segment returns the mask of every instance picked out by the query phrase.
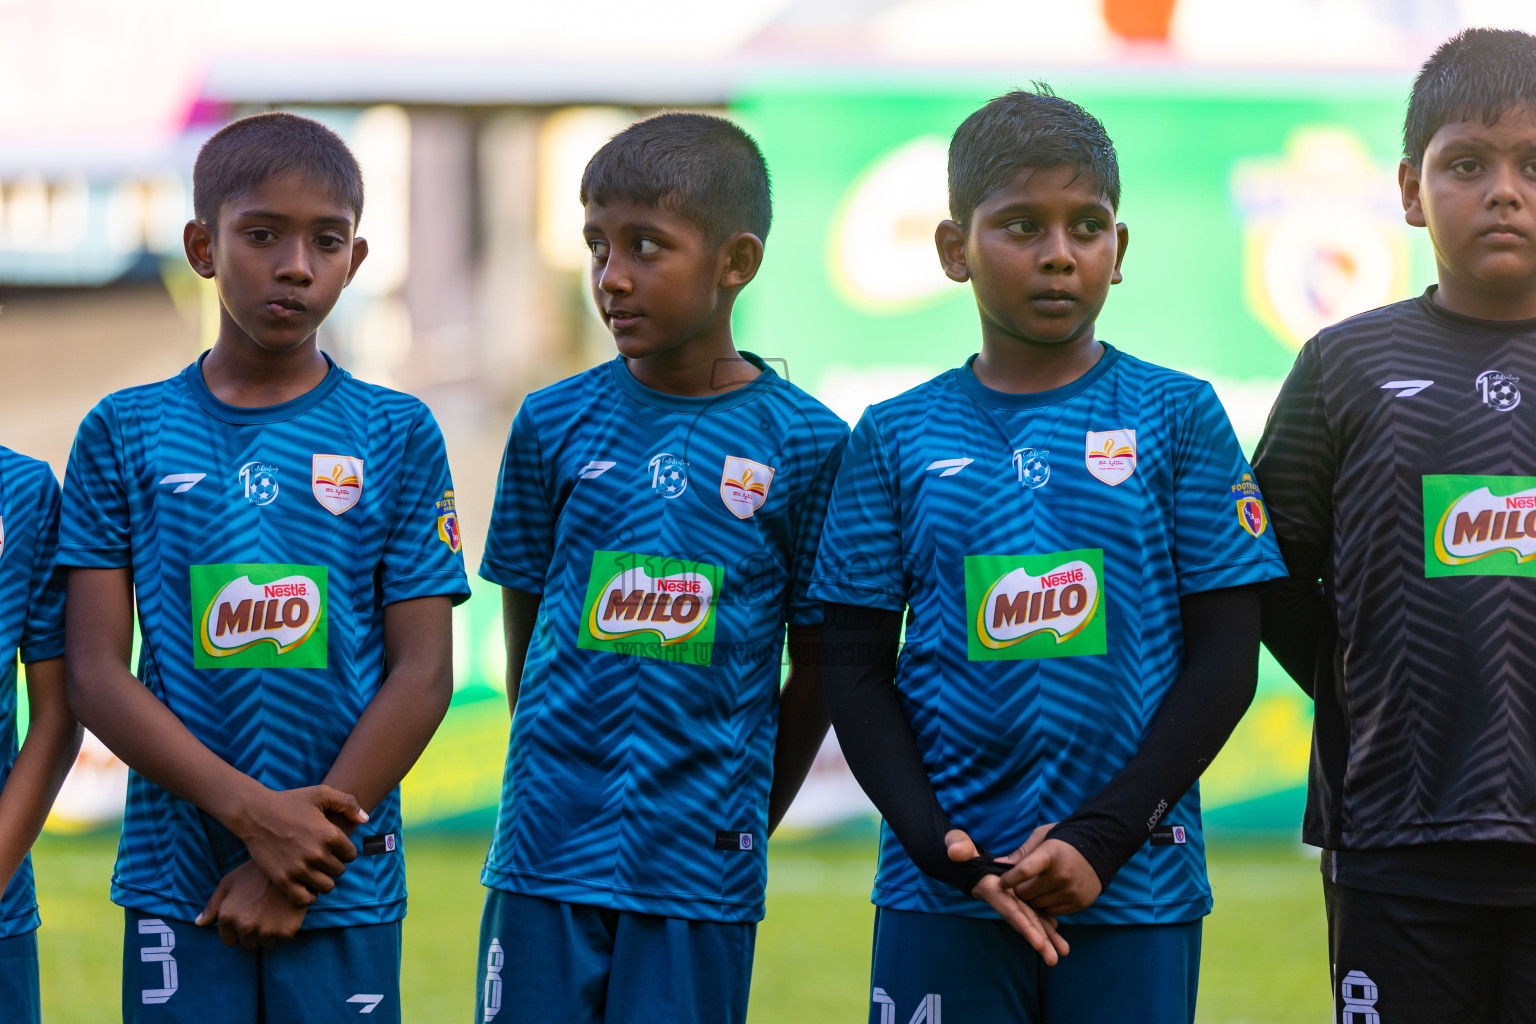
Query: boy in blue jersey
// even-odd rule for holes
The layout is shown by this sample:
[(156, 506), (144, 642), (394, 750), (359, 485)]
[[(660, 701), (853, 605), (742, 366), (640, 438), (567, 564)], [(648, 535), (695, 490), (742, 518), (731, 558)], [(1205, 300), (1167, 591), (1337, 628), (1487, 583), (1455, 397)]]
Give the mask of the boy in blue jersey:
[[(354, 380), (317, 348), (316, 331), (368, 252), (356, 229), (364, 201), (359, 166), (338, 136), (314, 120), (271, 112), (232, 122), (207, 141), (194, 166), (194, 219), (184, 231), (193, 270), (215, 283), (221, 302), (220, 330), (213, 349), (171, 380), (109, 394), (81, 423), (67, 472), (59, 561), (70, 568), (66, 609), (69, 700), (82, 720), (133, 769), (111, 897), (126, 910), (122, 1008), (126, 1021), (286, 1021), (399, 1020), (398, 975), (405, 894), (397, 786), (440, 722), (451, 694), (450, 608), (468, 596), (443, 440), (431, 414), (418, 399)], [(128, 665), (135, 604), (143, 643), (136, 678)]]
[[(0, 446), (0, 1001), (6, 1021), (37, 1024), (41, 1018), (36, 931), (39, 921), (29, 852), (80, 746), (81, 730), (68, 708), (65, 696), (63, 578), (56, 566), (60, 498), (58, 486), (48, 465)], [(25, 742), (17, 752), (17, 655), (25, 665), (29, 718)]]
[(971, 115), (954, 134), (949, 161), (951, 219), (935, 231), (940, 261), (949, 278), (972, 283), (981, 318), (982, 350), (963, 366), (864, 413), (835, 486), (810, 594), (828, 602), (826, 696), (848, 764), (883, 815), (869, 1021), (1026, 1022), (1192, 1022), (1202, 925), (1210, 908), (1195, 782), (1249, 704), (1256, 684), (1259, 584), (1284, 572), (1244, 457), (1210, 385), (1142, 361), (1095, 339), (1094, 322), (1120, 272), (1128, 231), (1115, 221), (1120, 179), (1113, 147), (1099, 122), (1080, 107), (1045, 92), (1010, 92)]
[[(629, 126), (594, 155), (581, 182), (593, 298), (620, 351), (615, 360), (528, 396), (512, 424), (481, 575), (503, 587), (510, 704), (514, 715), (498, 824), (481, 880), (490, 888), (483, 916), (476, 1014), (484, 1022), (739, 1022), (745, 1019), (756, 924), (763, 915), (766, 840), (798, 789), (828, 726), (819, 673), (820, 607), (805, 596), (827, 498), (848, 430), (835, 415), (733, 343), (729, 318), (736, 297), (758, 272), (771, 213), (767, 168), (754, 141), (728, 120), (691, 113), (666, 113)], [(781, 693), (778, 683), (787, 624), (791, 670)]]

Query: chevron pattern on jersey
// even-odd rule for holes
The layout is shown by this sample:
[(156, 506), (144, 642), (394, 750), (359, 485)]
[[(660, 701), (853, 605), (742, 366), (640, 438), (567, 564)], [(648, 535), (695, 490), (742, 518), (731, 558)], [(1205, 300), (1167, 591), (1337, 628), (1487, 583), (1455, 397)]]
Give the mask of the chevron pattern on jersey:
[[(968, 364), (868, 411), (855, 430), (834, 494), (811, 592), (824, 601), (911, 610), (896, 682), (938, 797), (953, 823), (994, 853), (1013, 850), (1038, 826), (1070, 815), (1129, 761), (1183, 660), (1179, 595), (1258, 582), (1284, 574), (1273, 538), (1244, 531), (1232, 491), (1249, 471), (1224, 412), (1208, 384), (1107, 348), (1096, 367), (1072, 385), (1037, 395), (1007, 395), (982, 386)], [(967, 608), (966, 558), (991, 566), (1006, 555), (1032, 575), (1024, 590), (1060, 592), (1079, 577), (1048, 571), (1087, 550), (1086, 563), (1102, 558), (1099, 604), (1106, 652), (1071, 655), (1007, 660), (977, 660), (968, 654), (970, 632), (980, 628)], [(1198, 918), (1210, 910), (1196, 788), (1162, 819), (1186, 827), (1188, 844), (1141, 848), (1079, 923), (1164, 923)], [(891, 909), (985, 917), (990, 909), (921, 874), (884, 827), (874, 901)], [(1131, 465), (1096, 459), (1108, 431), (1134, 446)], [(1004, 619), (1025, 604), (997, 605), (995, 596), (981, 611)]]
[(1359, 316), (1323, 331), (1303, 349), (1273, 411), (1254, 461), (1294, 578), (1322, 579), (1340, 631), (1330, 677), (1317, 680), (1315, 735), (1304, 836), (1311, 843), (1337, 849), (1367, 849), (1448, 840), (1536, 841), (1536, 779), (1529, 767), (1536, 740), (1536, 579), (1498, 572), (1514, 556), (1498, 555), (1475, 567), (1482, 575), (1427, 576), (1425, 517), (1438, 520), (1444, 509), (1425, 509), (1424, 477), (1447, 475), (1507, 477), (1536, 476), (1536, 454), (1530, 446), (1536, 408), (1517, 397), (1525, 380), (1536, 386), (1536, 321), (1497, 323), (1461, 317), (1435, 305), (1430, 293)]
[[(63, 576), (56, 566), (60, 489), (48, 465), (0, 446), (0, 789), (5, 785), (17, 756), (17, 662), (29, 663), (63, 656)], [(0, 940), (36, 930), (39, 920), (29, 854), (0, 895)]]
[[(752, 383), (714, 398), (684, 398), (658, 393), (636, 382), (621, 358), (528, 396), (511, 426), (481, 576), (503, 586), (544, 595), (522, 676), (496, 829), (482, 878), (487, 887), (551, 899), (691, 919), (753, 922), (763, 916), (767, 811), (784, 627), (820, 623), (820, 604), (805, 596), (828, 495), (847, 435), (846, 425), (823, 406), (748, 355), (764, 371)], [(635, 599), (613, 630), (649, 621), (654, 634), (601, 642), (583, 614), (596, 555), (602, 583), (613, 578), (616, 560), (679, 589), (634, 582), (595, 597), (600, 616), (611, 600)], [(713, 566), (724, 570), (707, 614), (714, 616), (712, 641), (701, 630), (678, 642), (696, 645), (681, 661), (660, 640), (682, 632), (659, 620), (678, 607), (677, 594), (713, 592)], [(716, 831), (748, 832), (752, 849), (716, 849)], [(750, 489), (744, 459), (760, 467), (753, 479), (772, 478), (763, 493)]]
[[(229, 407), (209, 393), (196, 363), (173, 379), (108, 395), (83, 421), (69, 461), (60, 549), (62, 564), (133, 570), (142, 643), (138, 677), (217, 755), (273, 789), (319, 784), (383, 679), (383, 607), (395, 601), (434, 595), (469, 596), (460, 554), (438, 538), (436, 502), (453, 488), (440, 431), (427, 408), (416, 398), (357, 381), (334, 364), (321, 385), (290, 403), (258, 410)], [(122, 907), (188, 921), (199, 911), (223, 874), (246, 857), (239, 840), (201, 810), (132, 773), (112, 895)], [(219, 583), (233, 582), (253, 565), (325, 567), (327, 579), (327, 629), (308, 642), (328, 645), (323, 653), (299, 644), (288, 654), (271, 653), (269, 666), (230, 657), (230, 667), (196, 667), (201, 617), (210, 610), (207, 592), (193, 599), (193, 566), (234, 567)], [(360, 856), (308, 912), (305, 929), (383, 923), (403, 917), (405, 890), (401, 855)], [(339, 454), (362, 461), (363, 475), (357, 502), (338, 515), (316, 492)], [(296, 591), (262, 579), (244, 620), (279, 618)], [(365, 834), (400, 832), (398, 791), (373, 810)], [(230, 601), (227, 622), (241, 619), (237, 601)]]

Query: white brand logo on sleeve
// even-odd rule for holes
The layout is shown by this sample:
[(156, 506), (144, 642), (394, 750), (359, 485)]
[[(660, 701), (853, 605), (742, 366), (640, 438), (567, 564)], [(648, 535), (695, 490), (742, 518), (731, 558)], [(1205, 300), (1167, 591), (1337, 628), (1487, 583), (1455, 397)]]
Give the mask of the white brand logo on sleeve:
[(1132, 429), (1117, 429), (1103, 432), (1087, 431), (1085, 441), (1085, 465), (1092, 476), (1111, 486), (1117, 485), (1132, 475), (1136, 467), (1136, 431)]
[(345, 1001), (349, 1004), (360, 1004), (359, 1014), (371, 1014), (384, 998), (383, 994), (366, 994), (358, 993)]
[(578, 471), (577, 475), (579, 479), (594, 479), (613, 467), (616, 463), (612, 461), (602, 461), (594, 460), (589, 462)]
[(340, 515), (355, 506), (359, 500), (363, 486), (363, 459), (352, 456), (329, 454), (313, 454), (312, 459), (312, 492), (319, 503), (335, 515)]

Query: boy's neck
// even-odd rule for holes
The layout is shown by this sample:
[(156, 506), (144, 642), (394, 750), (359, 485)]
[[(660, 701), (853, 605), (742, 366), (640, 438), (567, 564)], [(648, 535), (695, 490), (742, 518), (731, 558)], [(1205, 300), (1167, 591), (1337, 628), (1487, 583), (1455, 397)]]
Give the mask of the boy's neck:
[(1071, 384), (1094, 367), (1105, 352), (1104, 345), (1095, 339), (1090, 330), (1084, 337), (1056, 344), (1040, 344), (1013, 339), (997, 340), (984, 337), (981, 351), (972, 363), (973, 373), (983, 385), (996, 391), (1012, 394), (1034, 394), (1048, 391)]
[(230, 339), (222, 333), (200, 365), (202, 378), (211, 393), (221, 402), (238, 408), (262, 408), (282, 404), (300, 397), (319, 385), (329, 372), (330, 363), (318, 349), (316, 336), (312, 335), (295, 348), (280, 352), (261, 348), (248, 339), (240, 341)]
[(683, 397), (710, 397), (733, 391), (755, 380), (762, 372), (757, 366), (740, 355), (727, 335), (723, 340), (703, 346), (688, 345), (642, 357), (626, 357), (626, 364), (632, 376), (642, 385), (661, 393)]
[(1505, 293), (1472, 289), (1445, 273), (1443, 267), (1431, 300), (1437, 305), (1451, 312), (1468, 318), (1492, 321), (1514, 321), (1536, 319), (1536, 288)]

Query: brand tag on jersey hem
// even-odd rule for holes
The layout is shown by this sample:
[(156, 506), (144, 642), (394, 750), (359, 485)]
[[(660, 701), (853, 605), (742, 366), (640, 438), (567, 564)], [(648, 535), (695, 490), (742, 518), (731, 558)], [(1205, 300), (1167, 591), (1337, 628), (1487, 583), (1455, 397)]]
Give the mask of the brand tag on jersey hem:
[(398, 846), (396, 833), (375, 834), (362, 837), (361, 852), (362, 856), (378, 856), (395, 852)]
[(1186, 845), (1187, 841), (1187, 833), (1184, 826), (1171, 824), (1160, 824), (1151, 830), (1149, 841), (1152, 846)]
[(719, 851), (751, 852), (754, 848), (754, 838), (752, 833), (726, 830), (715, 831), (714, 848)]

